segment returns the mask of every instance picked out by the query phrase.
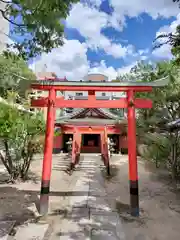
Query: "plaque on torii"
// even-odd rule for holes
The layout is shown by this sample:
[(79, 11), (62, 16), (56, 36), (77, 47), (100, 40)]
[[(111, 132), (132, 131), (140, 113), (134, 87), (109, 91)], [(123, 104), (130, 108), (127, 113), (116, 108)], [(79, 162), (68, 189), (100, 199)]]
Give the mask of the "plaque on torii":
[[(46, 132), (43, 163), (42, 178), (40, 201), (40, 213), (45, 215), (48, 211), (49, 194), (51, 170), (52, 164), (53, 138), (54, 134), (55, 108), (127, 108), (128, 132), (128, 147), (129, 169), (130, 191), (130, 200), (131, 214), (134, 216), (139, 216), (139, 204), (138, 181), (137, 156), (136, 149), (136, 125), (135, 108), (152, 108), (152, 101), (148, 99), (135, 98), (135, 92), (151, 92), (153, 88), (166, 86), (169, 80), (168, 77), (151, 82), (91, 82), (69, 81), (64, 81), (57, 79), (49, 79), (33, 82), (30, 88), (43, 91), (48, 91), (49, 93), (48, 97), (44, 97), (37, 99), (32, 99), (31, 104), (32, 107), (47, 107), (47, 113)], [(56, 96), (56, 91), (88, 91), (88, 100), (65, 100), (64, 97), (60, 97)], [(115, 100), (97, 100), (94, 92), (126, 92), (126, 97)]]

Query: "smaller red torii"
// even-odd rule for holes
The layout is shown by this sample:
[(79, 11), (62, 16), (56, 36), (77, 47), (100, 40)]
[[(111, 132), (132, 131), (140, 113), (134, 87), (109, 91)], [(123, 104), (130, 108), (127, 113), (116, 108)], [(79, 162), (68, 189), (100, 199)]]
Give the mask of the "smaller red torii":
[[(58, 81), (58, 79), (52, 79), (37, 81), (30, 86), (34, 89), (45, 91), (49, 91), (49, 95), (50, 96), (38, 99), (32, 99), (31, 104), (32, 107), (47, 107), (47, 114), (46, 133), (44, 151), (41, 189), (40, 202), (40, 213), (43, 215), (48, 212), (49, 194), (52, 163), (53, 140), (54, 132), (55, 112), (55, 108), (106, 108), (127, 108), (128, 110), (127, 114), (128, 122), (128, 145), (129, 167), (130, 193), (130, 204), (132, 216), (139, 216), (139, 204), (138, 181), (137, 156), (136, 151), (136, 123), (135, 108), (152, 108), (152, 101), (147, 99), (135, 99), (135, 92), (151, 92), (154, 87), (165, 87), (168, 83), (168, 77), (150, 83), (136, 82), (89, 82), (85, 82), (75, 81), (71, 82), (67, 81)], [(56, 97), (56, 91), (88, 91), (88, 100), (66, 100), (62, 97)], [(105, 92), (126, 92), (126, 98), (122, 98), (117, 100), (96, 100), (95, 93), (96, 91)], [(74, 141), (73, 150), (73, 158), (74, 158), (80, 154), (80, 150), (78, 146), (80, 146), (80, 140), (77, 131), (76, 133), (77, 148)], [(107, 152), (107, 143), (106, 145), (107, 137), (105, 132), (102, 138), (104, 142), (103, 148), (105, 153)], [(71, 159), (74, 164), (77, 159)], [(105, 163), (109, 165), (109, 161)]]

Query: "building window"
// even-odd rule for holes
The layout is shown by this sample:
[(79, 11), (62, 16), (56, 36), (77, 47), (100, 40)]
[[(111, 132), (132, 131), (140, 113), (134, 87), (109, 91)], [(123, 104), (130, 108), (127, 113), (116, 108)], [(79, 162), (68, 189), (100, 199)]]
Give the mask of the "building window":
[(81, 92), (76, 92), (76, 96), (83, 96), (83, 93)]

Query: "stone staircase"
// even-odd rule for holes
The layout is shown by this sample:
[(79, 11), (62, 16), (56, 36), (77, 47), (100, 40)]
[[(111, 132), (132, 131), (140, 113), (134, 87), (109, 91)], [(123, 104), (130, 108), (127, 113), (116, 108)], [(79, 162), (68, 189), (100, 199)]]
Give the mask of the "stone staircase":
[[(76, 165), (76, 170), (78, 171), (86, 169), (90, 169), (89, 170), (93, 169), (98, 165), (104, 164), (100, 161), (101, 158), (99, 154), (81, 154), (79, 164)], [(67, 155), (63, 154), (61, 155), (54, 155), (53, 158), (53, 169), (56, 170), (64, 171), (65, 170), (69, 167), (70, 163), (70, 159)], [(95, 159), (95, 161), (92, 161), (92, 158)]]

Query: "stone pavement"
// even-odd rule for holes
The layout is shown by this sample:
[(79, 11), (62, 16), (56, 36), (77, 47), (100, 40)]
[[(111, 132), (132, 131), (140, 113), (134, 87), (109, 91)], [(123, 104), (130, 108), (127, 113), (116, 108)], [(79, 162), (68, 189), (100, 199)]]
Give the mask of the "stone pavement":
[(65, 218), (61, 222), (61, 224), (55, 226), (55, 230), (50, 239), (51, 240), (77, 240), (102, 240), (100, 239), (107, 240), (125, 240), (125, 236), (123, 231), (121, 222), (117, 212), (111, 208), (105, 199), (107, 199), (107, 195), (105, 190), (103, 186), (104, 180), (100, 171), (100, 166), (99, 156), (93, 155), (84, 155), (84, 159), (81, 158), (80, 168), (82, 167), (84, 171), (76, 183), (73, 190), (74, 196), (69, 197), (69, 211)]
[[(100, 171), (100, 157), (94, 154), (81, 155), (81, 160), (79, 166), (72, 176), (68, 177), (72, 183), (65, 187), (64, 191), (66, 191), (67, 195), (64, 205), (67, 211), (63, 217), (57, 214), (56, 215), (53, 220), (53, 227), (49, 223), (41, 224), (30, 223), (19, 228), (15, 236), (8, 238), (8, 234), (11, 230), (15, 222), (0, 223), (0, 229), (5, 229), (0, 232), (0, 240), (11, 240), (9, 239), (18, 240), (97, 240), (125, 240), (125, 237), (120, 219), (117, 212), (111, 208), (106, 200), (107, 196), (104, 186), (104, 180)], [(61, 180), (59, 180), (59, 185), (61, 184)], [(61, 205), (59, 201), (59, 206), (61, 209)], [(56, 199), (56, 205), (58, 201)]]

